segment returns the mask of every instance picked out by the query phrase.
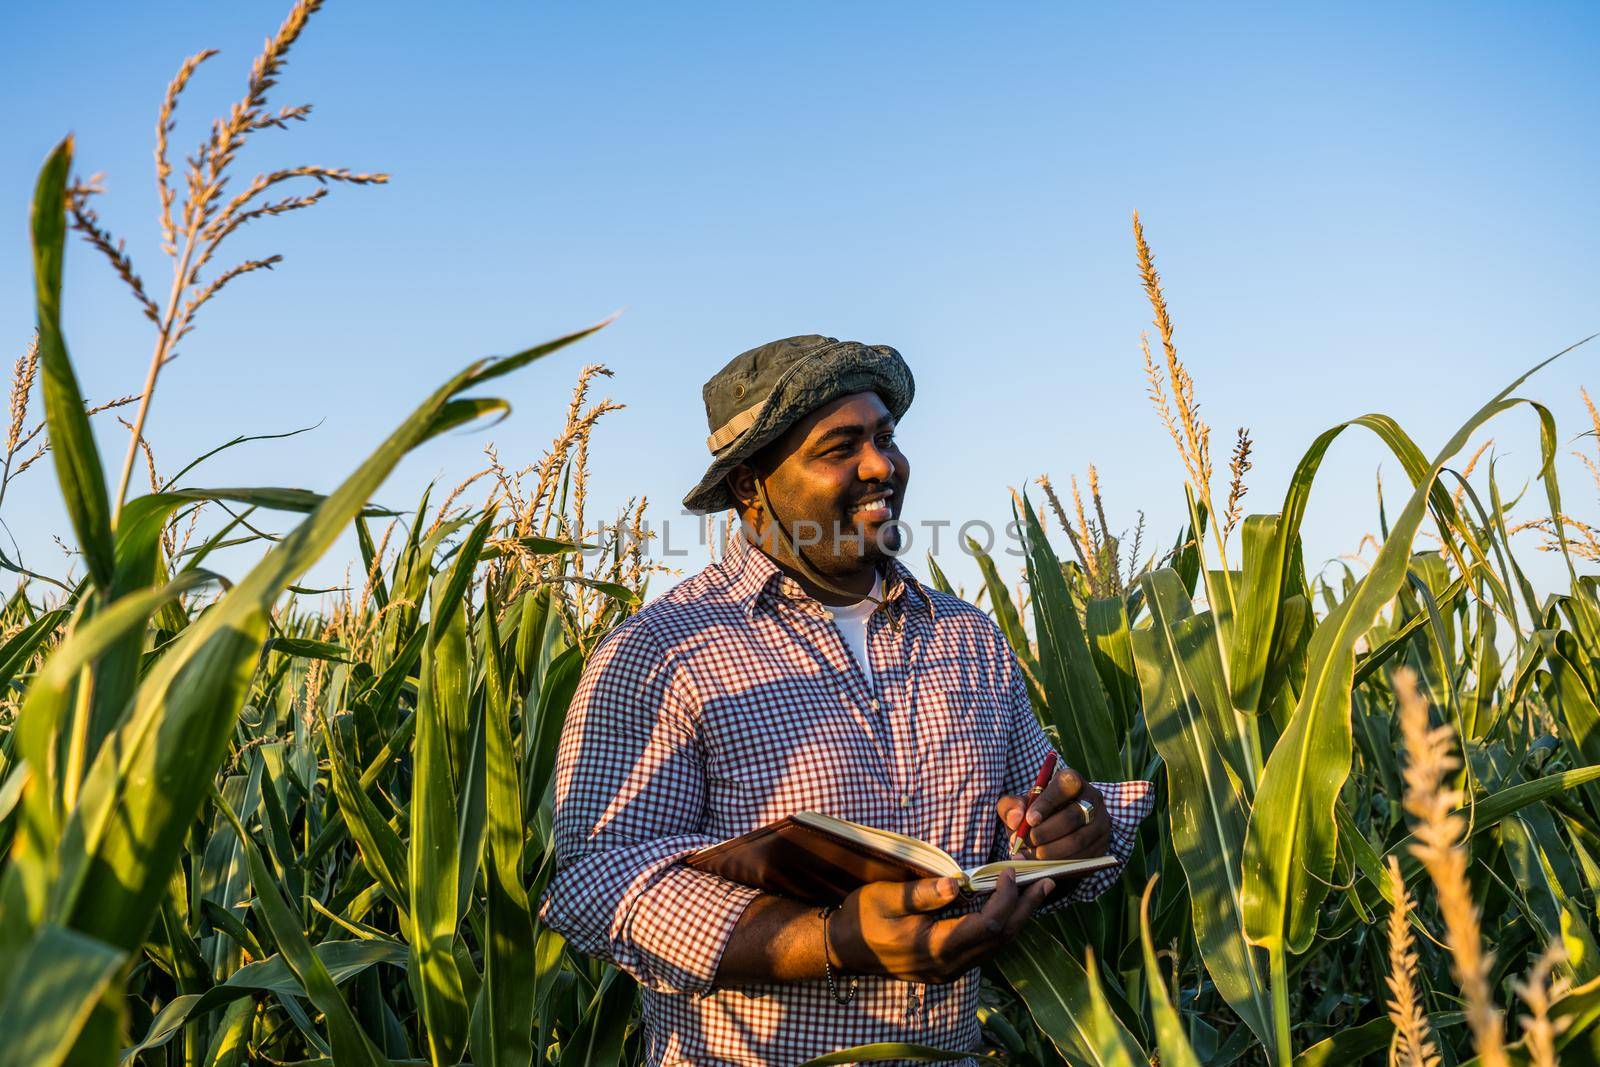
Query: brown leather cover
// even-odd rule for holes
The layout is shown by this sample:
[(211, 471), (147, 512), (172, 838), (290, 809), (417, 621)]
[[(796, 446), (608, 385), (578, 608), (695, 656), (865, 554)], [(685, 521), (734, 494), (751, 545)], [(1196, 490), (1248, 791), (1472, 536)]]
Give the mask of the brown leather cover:
[(838, 904), (858, 886), (873, 881), (908, 881), (939, 876), (939, 872), (928, 870), (787, 817), (744, 835), (691, 854), (684, 860), (689, 866), (768, 892), (815, 905)]

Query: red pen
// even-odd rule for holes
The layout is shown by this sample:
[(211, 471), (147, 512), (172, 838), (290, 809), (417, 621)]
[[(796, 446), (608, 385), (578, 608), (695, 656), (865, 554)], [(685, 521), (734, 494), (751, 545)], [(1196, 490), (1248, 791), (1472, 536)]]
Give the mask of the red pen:
[(1040, 795), (1052, 776), (1057, 760), (1057, 755), (1051, 751), (1045, 759), (1033, 786), (1025, 798), (1019, 822), (1019, 829), (1010, 836), (1009, 849), (1013, 854), (1017, 851), (1021, 843), (1023, 835), (1028, 829), (1025, 819), (1028, 811), (1035, 798)]

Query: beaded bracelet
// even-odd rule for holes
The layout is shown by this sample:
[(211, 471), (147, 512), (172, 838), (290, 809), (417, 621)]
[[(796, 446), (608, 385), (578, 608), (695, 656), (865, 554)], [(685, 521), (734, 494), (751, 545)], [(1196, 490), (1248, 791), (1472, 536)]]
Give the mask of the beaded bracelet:
[(819, 914), (822, 920), (822, 927), (824, 947), (825, 971), (830, 994), (836, 1003), (842, 1005), (848, 1004), (853, 1000), (858, 988), (858, 979), (851, 975), (848, 995), (841, 998), (835, 983), (834, 972), (831, 961), (830, 944), (828, 936), (828, 916), (839, 908), (837, 904), (819, 908)]

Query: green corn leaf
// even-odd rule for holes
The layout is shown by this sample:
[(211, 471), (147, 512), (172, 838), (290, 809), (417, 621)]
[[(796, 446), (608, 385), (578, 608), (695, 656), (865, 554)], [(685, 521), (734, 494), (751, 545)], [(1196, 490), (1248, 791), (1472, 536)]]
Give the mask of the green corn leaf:
[[(1378, 646), (1358, 659), (1352, 685), (1358, 686), (1367, 679), (1397, 653), (1407, 646), (1408, 641), (1415, 631), (1430, 622), (1427, 614), (1417, 614), (1399, 627)], [(1438, 599), (1439, 608), (1450, 607), (1466, 589), (1468, 584), (1466, 578), (1457, 578)]]
[(424, 440), (439, 436), (459, 427), (476, 421), (488, 415), (497, 415), (503, 419), (511, 410), (508, 402), (495, 398), (462, 398), (449, 401), (441, 407), (427, 431)]
[[(996, 620), (1016, 656), (1036, 674), (1037, 667), (1035, 663), (1032, 648), (1021, 617), (1003, 580), (991, 556), (981, 548), (975, 539), (968, 537), (966, 543), (967, 550), (976, 561), (983, 577)], [(1035, 694), (1036, 700), (1041, 695)]]
[(1199, 1061), (1185, 1033), (1181, 1018), (1169, 999), (1155, 952), (1150, 930), (1149, 903), (1157, 879), (1153, 876), (1141, 898), (1140, 918), (1141, 944), (1151, 1013), (1160, 1061), (1163, 1067), (1199, 1067)]
[(639, 593), (620, 583), (598, 580), (575, 575), (560, 575), (559, 580), (575, 583), (602, 593), (623, 605), (636, 608), (642, 603)]
[(558, 1067), (621, 1067), (624, 1061), (624, 1039), (636, 997), (636, 986), (613, 967), (608, 967), (594, 995), (582, 1012), (582, 1017), (570, 1040), (562, 1045)]
[(52, 457), (66, 510), (95, 588), (109, 591), (115, 569), (112, 530), (112, 513), (102, 464), (77, 379), (69, 358), (60, 323), (63, 257), (66, 232), (66, 188), (73, 160), (74, 140), (69, 135), (51, 152), (39, 174), (32, 204), (32, 243), (42, 391)]
[[(1533, 805), (1545, 802), (1562, 793), (1600, 780), (1600, 764), (1555, 773), (1505, 788), (1477, 800), (1475, 804), (1458, 808), (1454, 813), (1469, 821), (1469, 841), (1491, 830), (1504, 819)], [(1421, 863), (1411, 852), (1415, 837), (1407, 834), (1380, 854), (1366, 839), (1345, 806), (1339, 805), (1336, 811), (1341, 837), (1352, 845), (1356, 866), (1364, 880), (1361, 886), (1363, 903), (1374, 903), (1381, 898), (1393, 907), (1384, 866), (1387, 856), (1394, 856), (1400, 861), (1404, 878), (1409, 881), (1421, 872)]]
[(1243, 558), (1241, 579), (1237, 586), (1237, 609), (1240, 623), (1233, 628), (1230, 650), (1232, 700), (1241, 711), (1257, 710), (1261, 700), (1279, 601), (1288, 594), (1282, 572), (1285, 561), (1276, 555), (1280, 545), (1288, 546), (1278, 539), (1279, 515), (1253, 515), (1245, 518), (1240, 526), (1240, 540)]
[(1581, 892), (1578, 877), (1548, 811), (1537, 806), (1503, 819), (1498, 828), (1507, 867), (1518, 890), (1512, 899), (1541, 932), (1544, 942), (1561, 941), (1566, 949), (1566, 958), (1557, 970), (1577, 985), (1600, 976), (1600, 949), (1573, 898)]
[[(1074, 954), (1042, 928), (1032, 924), (995, 958), (996, 965), (1026, 1006), (1036, 1026), (1069, 1064), (1093, 1067), (1121, 1067), (1126, 1061), (1125, 1031), (1115, 1014), (1106, 1009), (1103, 1014), (1095, 1008), (1096, 986), (1092, 985), (1090, 975)], [(1103, 1006), (1104, 994), (1101, 990), (1098, 995)], [(1146, 1063), (1143, 1056), (1133, 1062)]]
[(971, 1058), (971, 1052), (941, 1050), (930, 1046), (899, 1042), (881, 1042), (855, 1046), (804, 1061), (801, 1067), (830, 1067), (861, 1062), (905, 1061), (918, 1062), (944, 1062)]
[[(291, 996), (304, 995), (303, 985), (285, 957), (281, 953), (241, 967), (225, 982), (202, 994), (186, 994), (173, 999), (153, 1018), (143, 1038), (135, 1045), (123, 1051), (121, 1063), (131, 1064), (139, 1052), (165, 1045), (181, 1032), (188, 1019), (202, 1017), (213, 1009), (263, 993)], [(341, 985), (379, 963), (403, 968), (407, 963), (406, 946), (389, 940), (366, 939), (325, 941), (312, 947), (312, 951), (335, 985)]]
[(1223, 755), (1230, 748), (1214, 734), (1233, 721), (1209, 614), (1192, 616), (1181, 578), (1172, 570), (1161, 570), (1140, 578), (1151, 616), (1151, 626), (1132, 632), (1134, 653), (1150, 735), (1166, 766), (1172, 845), (1187, 880), (1195, 939), (1217, 990), (1277, 1060), (1266, 959), (1245, 938), (1242, 874), (1236, 860), (1243, 850), (1251, 806), (1241, 783)]
[(1364, 580), (1312, 634), (1306, 685), (1291, 721), (1269, 757), (1251, 816), (1244, 849), (1244, 911), (1247, 935), (1272, 953), (1303, 953), (1312, 943), (1319, 906), (1332, 880), (1336, 835), (1333, 803), (1349, 772), (1352, 745), (1350, 692), (1355, 666), (1355, 647), (1404, 582), (1412, 542), (1424, 517), (1440, 470), (1477, 428), (1493, 416), (1523, 401), (1507, 398), (1533, 370), (1515, 380), (1456, 431), (1417, 486)]
[[(220, 487), (165, 490), (162, 495), (193, 501), (222, 500), (246, 504), (252, 507), (294, 513), (309, 514), (317, 509), (326, 498), (321, 494), (299, 488), (283, 487)], [(359, 514), (366, 517), (387, 517), (398, 514), (392, 510), (365, 503)]]
[(277, 652), (287, 656), (323, 660), (333, 662), (348, 662), (350, 658), (350, 650), (336, 643), (309, 639), (282, 636), (269, 639), (264, 646), (264, 653)]
[(330, 547), (406, 453), (423, 439), (441, 407), (462, 389), (509, 366), (518, 366), (593, 332), (588, 329), (499, 361), (477, 361), (433, 393), (372, 455), (230, 591), (186, 628), (142, 679), (131, 710), (97, 755), (62, 840), (62, 875), (54, 895), (54, 912), (89, 934), (129, 948), (142, 942), (185, 832), (206, 796), (211, 770), (220, 763), (266, 635), (267, 618), (278, 596)]
[[(134, 498), (122, 507), (115, 532), (115, 565), (109, 599), (119, 599), (164, 580), (161, 535), (171, 517), (189, 498), (177, 494), (161, 493)], [(134, 693), (144, 661), (146, 634), (141, 630), (132, 630), (95, 665), (93, 693), (84, 758), (93, 760), (106, 736), (116, 727), (127, 710)], [(197, 561), (187, 571), (198, 571)]]
[(581, 646), (572, 646), (561, 652), (545, 672), (544, 683), (532, 721), (524, 730), (531, 734), (529, 751), (525, 766), (526, 778), (524, 800), (524, 810), (532, 810), (543, 796), (553, 774), (560, 737), (571, 701), (581, 677), (586, 658)]
[(0, 879), (0, 987), (15, 974), (15, 956), (47, 916), (51, 894), (60, 890), (58, 853), (64, 816), (60, 791), (64, 775), (59, 763), (61, 726), (67, 721), (82, 671), (124, 641), (129, 633), (142, 631), (151, 615), (163, 604), (214, 579), (207, 573), (195, 570), (162, 587), (124, 597), (81, 625), (48, 657), (31, 682), (14, 730), (15, 751), (23, 764), (11, 773), (25, 777), (18, 832), (9, 863)]
[(53, 924), (42, 926), (18, 964), (26, 980), (13, 982), (0, 1006), (0, 1032), (6, 1036), (0, 1062), (19, 1067), (53, 1067), (65, 1063), (128, 955), (121, 949)]
[(1046, 708), (1039, 709), (1058, 730), (1067, 762), (1093, 780), (1113, 780), (1120, 772), (1120, 758), (1116, 745), (1115, 724), (1093, 664), (1092, 656), (1079, 620), (1075, 599), (1066, 585), (1058, 560), (1048, 543), (1034, 511), (1024, 497), (1026, 565), (1039, 650), (1039, 681), (1046, 695)]
[[(206, 843), (198, 868), (193, 874), (194, 888), (203, 909), (208, 903), (219, 913), (229, 916), (242, 926), (250, 875), (237, 836), (228, 831), (220, 816), (216, 819), (217, 829)], [(253, 758), (249, 775), (229, 775), (222, 784), (222, 794), (241, 819), (251, 819), (260, 805), (262, 762)], [(211, 973), (223, 979), (239, 966), (240, 956), (237, 947), (218, 937), (211, 946), (210, 963)]]
[(428, 638), (423, 646), (413, 756), (409, 866), (412, 891), (410, 913), (411, 981), (420, 1006), (431, 1058), (436, 1062), (457, 1062), (467, 1042), (470, 1020), (469, 999), (455, 955), (462, 894), (463, 844), (459, 816), (467, 807), (458, 803), (468, 787), (468, 687), (464, 593), (493, 517), (487, 516), (477, 525), (451, 571), (434, 582)]
[(473, 1045), (475, 1062), (490, 1067), (527, 1067), (533, 1060), (532, 1032), (537, 988), (537, 935), (530, 903), (522, 881), (524, 821), (521, 799), (521, 777), (513, 737), (509, 684), (504, 675), (493, 603), (482, 612), (486, 628), (486, 677), (485, 755), (488, 837), (483, 866), (486, 901), (484, 918), (486, 935), (484, 984), (474, 1019)]
[(307, 997), (322, 1012), (327, 1024), (330, 1042), (335, 1058), (342, 1064), (384, 1067), (388, 1062), (357, 1023), (328, 970), (305, 937), (299, 916), (283, 899), (257, 847), (220, 793), (212, 795), (219, 810), (231, 825), (242, 846), (260, 910), (282, 953), (282, 958)]
[(1085, 628), (1095, 667), (1117, 722), (1118, 736), (1125, 735), (1135, 720), (1139, 709), (1138, 688), (1130, 640), (1130, 626), (1124, 600), (1120, 597), (1096, 598), (1088, 602), (1085, 618)]
[[(1442, 529), (1456, 535), (1447, 545), (1459, 558), (1456, 540), (1466, 546), (1474, 561), (1488, 573), (1488, 560), (1481, 541), (1461, 517), (1448, 491), (1437, 481), (1443, 460), (1430, 471), (1424, 456), (1404, 430), (1389, 415), (1371, 414), (1334, 426), (1317, 437), (1295, 469), (1279, 516), (1251, 517), (1244, 523), (1246, 582), (1245, 604), (1233, 636), (1230, 657), (1235, 701), (1242, 711), (1256, 710), (1262, 692), (1261, 679), (1274, 642), (1282, 635), (1278, 625), (1280, 603), (1293, 593), (1294, 556), (1312, 485), (1328, 448), (1346, 429), (1358, 426), (1372, 431), (1399, 460), (1415, 488), (1427, 482), (1422, 508), (1432, 507)], [(1542, 366), (1566, 353), (1570, 348), (1540, 363), (1496, 397), (1498, 402)], [(1513, 611), (1508, 591), (1491, 582), (1502, 609)], [(1442, 457), (1447, 460), (1461, 445)], [(1393, 534), (1385, 529), (1386, 543)]]
[(599, 546), (563, 539), (538, 536), (525, 536), (506, 539), (497, 539), (485, 545), (480, 558), (487, 560), (499, 558), (511, 554), (513, 545), (531, 555), (563, 555), (586, 551), (596, 550)]
[(1117, 1016), (1109, 1004), (1100, 977), (1100, 969), (1096, 964), (1093, 950), (1090, 946), (1086, 951), (1085, 967), (1088, 981), (1091, 1025), (1088, 1032), (1096, 1044), (1096, 1061), (1109, 1067), (1143, 1067), (1150, 1062), (1150, 1058)]
[(1582, 655), (1571, 633), (1543, 631), (1538, 635), (1544, 646), (1544, 662), (1548, 665), (1551, 685), (1547, 687), (1549, 697), (1563, 724), (1561, 738), (1572, 754), (1574, 761), (1589, 764), (1600, 763), (1600, 709), (1583, 677), (1579, 661)]
[[(1333, 1035), (1309, 1047), (1294, 1058), (1292, 1067), (1342, 1067), (1360, 1061), (1363, 1057), (1382, 1052), (1388, 1048), (1394, 1035), (1394, 1023), (1385, 1016), (1363, 1024), (1342, 1029)], [(1437, 1012), (1426, 1015), (1430, 1031), (1436, 1034), (1448, 1028), (1461, 1025), (1466, 1018), (1461, 1012)]]
[[(336, 736), (323, 710), (317, 709), (330, 765), (331, 783), (341, 817), (351, 837), (356, 843), (362, 863), (403, 916), (410, 915), (409, 870), (404, 843), (382, 816), (355, 772), (347, 747)], [(317, 846), (314, 842), (309, 852), (316, 854)]]
[(63, 608), (42, 613), (0, 645), (0, 690), (8, 687), (38, 650), (56, 631), (65, 620), (70, 617), (70, 611)]

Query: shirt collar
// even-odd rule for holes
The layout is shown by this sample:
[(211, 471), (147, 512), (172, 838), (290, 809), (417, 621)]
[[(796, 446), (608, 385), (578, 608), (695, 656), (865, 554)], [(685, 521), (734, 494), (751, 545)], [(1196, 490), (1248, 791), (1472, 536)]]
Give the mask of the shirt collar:
[[(768, 597), (799, 599), (807, 595), (798, 583), (788, 575), (764, 552), (749, 540), (741, 522), (728, 539), (728, 549), (722, 564), (733, 598), (743, 604), (747, 615), (752, 617)], [(914, 574), (895, 557), (890, 557), (880, 572), (885, 599), (892, 604), (923, 610), (931, 621), (935, 613), (932, 598)]]

